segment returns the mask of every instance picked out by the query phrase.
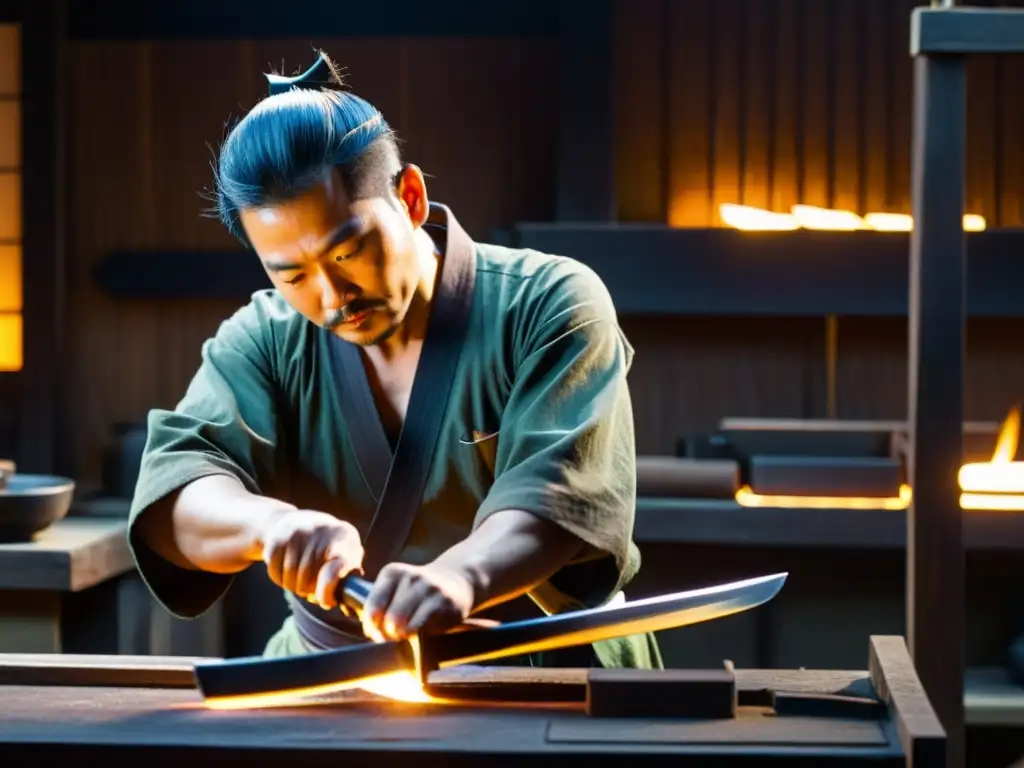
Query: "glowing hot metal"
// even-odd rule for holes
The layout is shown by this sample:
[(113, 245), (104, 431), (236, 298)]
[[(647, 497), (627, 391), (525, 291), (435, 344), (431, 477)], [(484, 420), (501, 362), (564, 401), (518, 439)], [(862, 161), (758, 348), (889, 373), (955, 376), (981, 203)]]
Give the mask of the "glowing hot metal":
[(276, 706), (293, 702), (296, 697), (320, 695), (358, 687), (378, 677), (404, 671), (414, 673), (421, 683), (436, 669), (591, 643), (641, 633), (660, 631), (720, 618), (765, 604), (779, 592), (789, 574), (783, 573), (642, 600), (542, 617), (537, 619), (438, 635), (425, 635), (400, 641), (364, 644), (302, 656), (277, 659), (253, 658), (198, 664), (195, 671), (198, 687), (210, 707), (229, 708)]

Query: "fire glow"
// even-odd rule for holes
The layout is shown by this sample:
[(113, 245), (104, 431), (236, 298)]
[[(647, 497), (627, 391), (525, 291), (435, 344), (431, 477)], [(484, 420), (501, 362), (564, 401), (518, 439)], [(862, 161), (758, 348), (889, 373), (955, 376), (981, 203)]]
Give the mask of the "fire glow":
[(1014, 406), (1003, 423), (992, 458), (987, 462), (967, 463), (959, 470), (960, 506), (964, 509), (1003, 511), (1024, 511), (1024, 462), (1015, 461), (1019, 443), (1021, 416), (1020, 408)]
[(240, 710), (310, 706), (322, 705), (324, 698), (346, 693), (359, 691), (396, 702), (410, 704), (443, 704), (446, 700), (433, 697), (424, 690), (414, 673), (407, 671), (397, 671), (360, 680), (334, 684), (326, 684), (312, 688), (279, 691), (273, 693), (228, 697), (206, 700), (205, 707), (214, 710)]
[[(871, 212), (862, 216), (852, 211), (831, 209), (806, 205), (794, 205), (788, 213), (775, 212), (751, 206), (727, 203), (720, 205), (719, 210), (722, 221), (729, 227), (745, 231), (790, 231), (800, 229), (831, 231), (862, 231), (910, 232), (913, 228), (913, 218), (908, 214)], [(964, 214), (963, 219), (963, 231), (984, 231), (988, 225), (984, 217), (976, 214)]]
[[(1002, 424), (992, 457), (989, 461), (963, 464), (959, 471), (960, 505), (963, 510), (1024, 511), (1024, 461), (1016, 461), (1020, 435), (1021, 407), (1013, 407)], [(735, 493), (735, 501), (743, 507), (762, 508), (854, 509), (861, 510), (905, 510), (911, 502), (913, 494), (909, 485), (902, 484), (897, 497), (835, 497), (758, 495), (748, 486), (744, 486)]]

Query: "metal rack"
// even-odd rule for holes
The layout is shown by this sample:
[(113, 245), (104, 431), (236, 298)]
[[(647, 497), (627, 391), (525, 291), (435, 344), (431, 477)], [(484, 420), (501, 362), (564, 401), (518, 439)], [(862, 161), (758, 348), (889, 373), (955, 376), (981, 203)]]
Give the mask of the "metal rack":
[(933, 0), (931, 7), (918, 7), (912, 13), (910, 53), (914, 60), (914, 115), (911, 190), (914, 225), (910, 247), (910, 269), (908, 414), (911, 426), (908, 472), (915, 496), (907, 518), (907, 637), (916, 670), (948, 734), (948, 766), (964, 766), (964, 716), (965, 612), (963, 513), (959, 505), (958, 472), (962, 457), (966, 256), (962, 217), (964, 212), (966, 135), (966, 58), (972, 54), (1024, 54), (1024, 9), (960, 7), (950, 0)]

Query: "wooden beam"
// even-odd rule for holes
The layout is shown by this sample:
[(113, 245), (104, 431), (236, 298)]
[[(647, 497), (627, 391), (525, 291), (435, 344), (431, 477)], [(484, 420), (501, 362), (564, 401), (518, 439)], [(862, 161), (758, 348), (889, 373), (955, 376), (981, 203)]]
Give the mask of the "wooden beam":
[(907, 768), (945, 768), (947, 752), (947, 736), (919, 679), (903, 638), (899, 636), (872, 636), (869, 641), (869, 674), (877, 696), (888, 705), (907, 759)]
[(66, 0), (33, 0), (24, 4), (22, 25), (23, 131), (23, 282), (24, 366), (21, 372), (22, 391), (19, 406), (21, 417), (17, 462), (19, 472), (39, 473), (70, 472), (66, 459), (58, 459), (58, 444), (71, 445), (69, 440), (56, 441), (57, 429), (69, 427), (60, 417), (65, 349), (65, 150), (64, 143), (67, 46), (66, 25)]
[(616, 215), (613, 80), (614, 55), (613, 0), (557, 0), (561, 15), (559, 46), (560, 66), (556, 215), (558, 221), (613, 221)]
[[(907, 265), (908, 235), (871, 232), (824, 232), (744, 233), (726, 229), (672, 229), (664, 226), (585, 223), (520, 224), (511, 234), (509, 244), (572, 257), (592, 267), (606, 283), (621, 315), (789, 316), (907, 316), (909, 279)], [(254, 291), (271, 287), (254, 254), (240, 250), (219, 252), (110, 252), (92, 273), (101, 289), (114, 298), (145, 300), (207, 299), (246, 300)], [(1024, 230), (994, 230), (968, 234), (968, 310), (971, 317), (1024, 317), (1024, 260), (1016, 257), (1024, 247)], [(623, 252), (635, 255), (623, 260)]]
[(424, 3), (413, 0), (392, 0), (388, 3), (345, 3), (343, 7), (317, 0), (291, 0), (287, 3), (276, 3), (263, 0), (176, 0), (172, 3), (142, 2), (135, 0), (76, 0), (69, 7), (70, 34), (73, 39), (138, 40), (241, 40), (298, 38), (308, 40), (321, 40), (332, 37), (364, 37), (385, 36), (406, 37), (555, 36), (558, 24), (557, 4), (548, 0), (520, 0), (510, 3), (487, 3), (455, 1)]
[(948, 735), (948, 766), (958, 768), (964, 765), (965, 564), (963, 540), (963, 514), (959, 500), (958, 473), (962, 461), (964, 408), (966, 244), (961, 222), (964, 210), (966, 135), (966, 61), (964, 56), (918, 56), (914, 62), (914, 115), (912, 169), (912, 206), (915, 225), (910, 244), (910, 285), (908, 411), (910, 425), (907, 456), (908, 477), (915, 496), (907, 517), (907, 635), (915, 667)]

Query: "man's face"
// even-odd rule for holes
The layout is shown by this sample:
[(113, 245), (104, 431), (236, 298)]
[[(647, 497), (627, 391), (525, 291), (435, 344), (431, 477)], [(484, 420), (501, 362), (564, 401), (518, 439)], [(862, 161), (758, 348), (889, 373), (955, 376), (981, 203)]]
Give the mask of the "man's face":
[(337, 174), (333, 173), (300, 196), (288, 202), (243, 210), (239, 216), (248, 238), (273, 283), (290, 305), (313, 323), (329, 329), (348, 342), (368, 346), (384, 341), (404, 320), (418, 283), (419, 270), (414, 233), (426, 218), (427, 202), (422, 175), (415, 166), (406, 166), (393, 196), (350, 201)]

